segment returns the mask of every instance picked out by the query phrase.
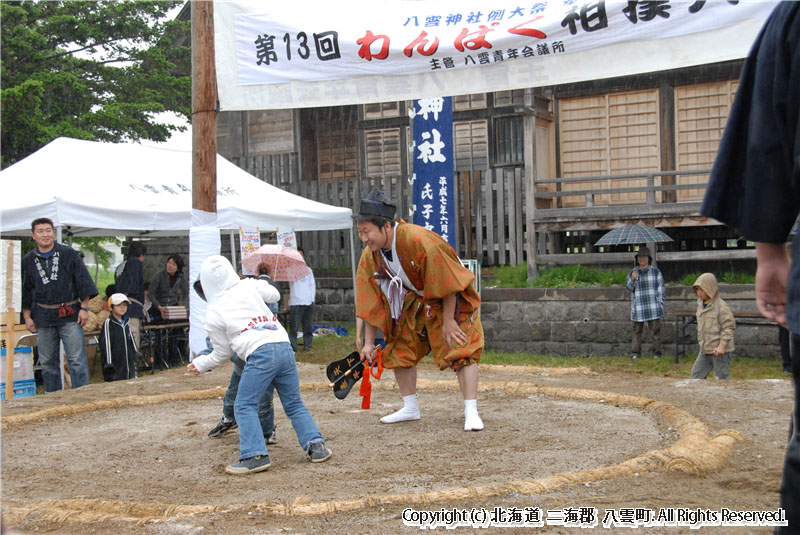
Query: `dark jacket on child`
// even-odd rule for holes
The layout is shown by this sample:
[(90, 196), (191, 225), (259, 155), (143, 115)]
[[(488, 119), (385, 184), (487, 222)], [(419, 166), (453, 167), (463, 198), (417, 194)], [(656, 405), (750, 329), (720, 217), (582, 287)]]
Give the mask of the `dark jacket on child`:
[(131, 379), (136, 377), (136, 366), (137, 349), (132, 335), (127, 317), (123, 317), (121, 323), (112, 314), (103, 324), (100, 334), (99, 345), (102, 358), (104, 380), (109, 381)]

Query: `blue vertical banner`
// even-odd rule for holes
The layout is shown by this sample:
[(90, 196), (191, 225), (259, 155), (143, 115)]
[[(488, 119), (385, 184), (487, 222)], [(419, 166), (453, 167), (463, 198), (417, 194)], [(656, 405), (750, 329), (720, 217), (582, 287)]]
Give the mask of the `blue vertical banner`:
[(413, 174), (413, 202), (414, 210), (413, 223), (438, 233), (455, 249), (456, 245), (456, 231), (455, 208), (452, 97), (447, 97), (416, 99), (409, 114), (413, 121), (414, 153)]

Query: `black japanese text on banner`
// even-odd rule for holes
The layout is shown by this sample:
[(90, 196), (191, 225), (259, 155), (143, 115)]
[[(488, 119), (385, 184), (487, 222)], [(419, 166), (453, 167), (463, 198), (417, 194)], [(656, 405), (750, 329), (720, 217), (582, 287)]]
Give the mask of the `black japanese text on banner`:
[(489, 2), (442, 0), (386, 0), (379, 3), (356, 1), (343, 10), (341, 4), (326, 2), (264, 2), (260, 0), (228, 0), (215, 3), (215, 50), (221, 108), (225, 110), (306, 107), (400, 100), (550, 85), (668, 69), (745, 57), (753, 39), (777, 2), (683, 1), (665, 2), (553, 0), (520, 4), (506, 0)]

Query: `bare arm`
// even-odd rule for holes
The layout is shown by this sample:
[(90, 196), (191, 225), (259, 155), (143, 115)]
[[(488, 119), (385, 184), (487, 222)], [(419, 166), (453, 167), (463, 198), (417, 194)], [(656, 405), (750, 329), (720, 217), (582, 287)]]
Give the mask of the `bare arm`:
[(765, 317), (786, 327), (786, 288), (791, 261), (783, 244), (777, 244), (756, 242), (757, 259), (756, 288), (756, 302), (760, 313)]
[(23, 316), (27, 330), (32, 333), (37, 333), (38, 331), (34, 322), (31, 317), (31, 309), (23, 309)]
[(468, 338), (465, 333), (461, 330), (455, 317), (455, 310), (458, 294), (454, 293), (443, 298), (443, 314), (442, 337), (451, 349), (459, 346), (464, 345), (468, 342)]
[(367, 358), (370, 362), (375, 359), (376, 353), (374, 343), (377, 330), (378, 328), (364, 321), (364, 343), (361, 349), (361, 355)]

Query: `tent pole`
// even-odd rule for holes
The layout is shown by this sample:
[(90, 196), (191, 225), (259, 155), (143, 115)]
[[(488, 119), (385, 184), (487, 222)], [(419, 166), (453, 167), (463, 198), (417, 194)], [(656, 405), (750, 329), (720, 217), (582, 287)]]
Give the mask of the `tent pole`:
[(355, 299), (356, 285), (356, 271), (357, 265), (355, 247), (354, 235), (352, 226), (351, 224), (350, 233), (351, 259), (351, 270), (352, 274), (353, 288), (354, 297)]
[(235, 270), (237, 264), (236, 261), (235, 241), (234, 236), (234, 231), (230, 229), (230, 240), (231, 254), (232, 264)]

